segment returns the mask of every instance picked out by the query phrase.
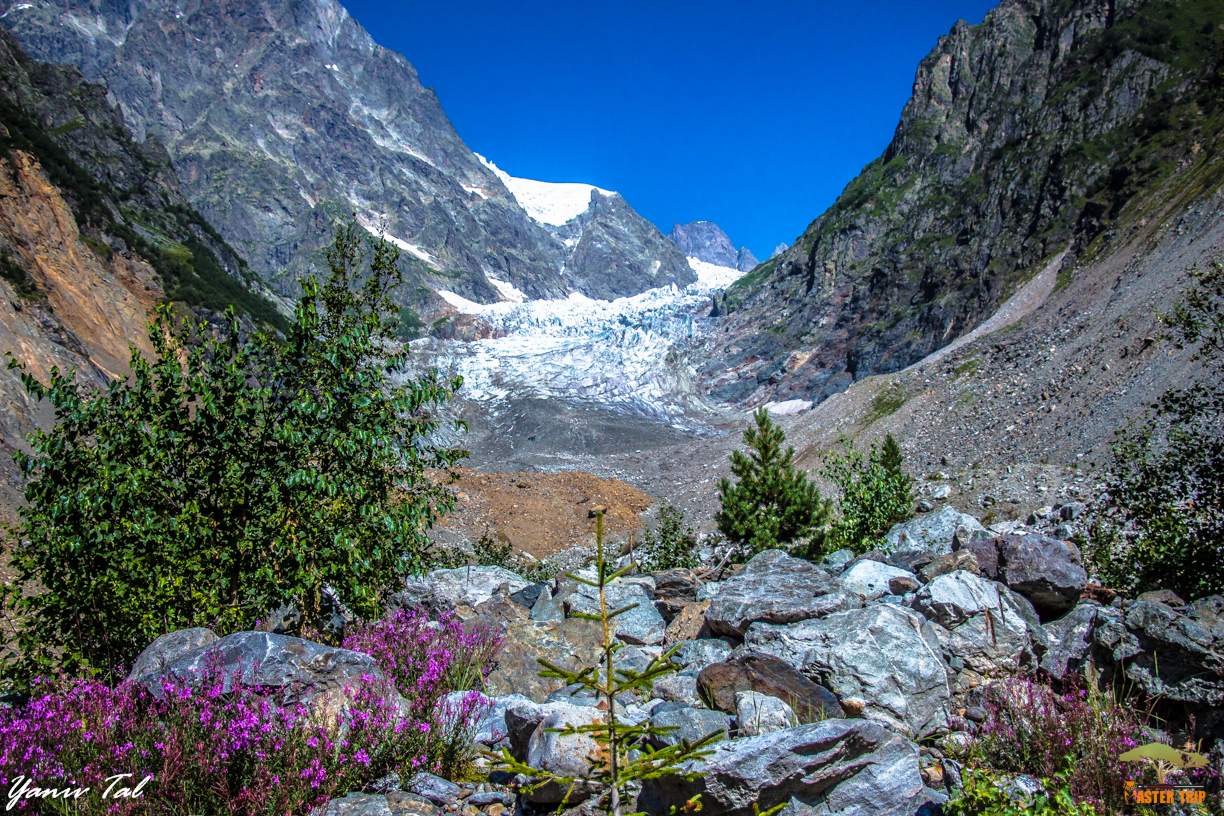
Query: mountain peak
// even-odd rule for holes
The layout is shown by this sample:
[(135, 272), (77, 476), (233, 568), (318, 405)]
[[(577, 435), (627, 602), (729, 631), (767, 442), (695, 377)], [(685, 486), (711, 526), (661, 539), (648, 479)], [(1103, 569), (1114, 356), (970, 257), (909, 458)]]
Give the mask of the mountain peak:
[(684, 224), (675, 224), (669, 236), (685, 255), (715, 265), (745, 271), (756, 266), (757, 260), (747, 247), (741, 247), (738, 251), (729, 237), (718, 224), (708, 220), (697, 220)]

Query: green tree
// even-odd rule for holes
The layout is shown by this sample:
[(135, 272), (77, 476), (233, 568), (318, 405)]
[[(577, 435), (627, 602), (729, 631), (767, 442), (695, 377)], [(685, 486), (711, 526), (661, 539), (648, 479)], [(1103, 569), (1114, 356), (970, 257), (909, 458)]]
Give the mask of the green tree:
[(531, 777), (527, 791), (553, 784), (565, 791), (556, 812), (563, 812), (581, 788), (593, 791), (598, 806), (610, 816), (624, 816), (631, 785), (650, 779), (683, 774), (680, 765), (709, 753), (706, 747), (723, 736), (717, 732), (694, 742), (683, 739), (669, 746), (655, 747), (656, 739), (672, 733), (675, 728), (650, 725), (649, 720), (633, 725), (617, 717), (618, 700), (636, 692), (649, 695), (656, 680), (679, 670), (672, 660), (679, 643), (653, 659), (640, 671), (617, 666), (616, 656), (623, 646), (614, 636), (613, 620), (636, 607), (636, 603), (615, 610), (608, 606), (607, 586), (637, 568), (634, 563), (614, 570), (605, 558), (603, 511), (596, 511), (596, 542), (595, 581), (574, 574), (567, 577), (596, 589), (600, 611), (595, 614), (577, 613), (573, 616), (598, 622), (602, 628), (602, 663), (571, 672), (545, 659), (539, 659), (541, 677), (557, 678), (567, 685), (578, 685), (595, 695), (604, 716), (591, 724), (565, 726), (556, 730), (560, 735), (582, 736), (593, 740), (599, 748), (588, 757), (589, 769), (583, 777), (571, 777), (536, 768), (517, 759), (504, 747), (497, 763), (500, 770)]
[(1105, 474), (1105, 492), (1092, 508), (1091, 539), (1087, 551), (1095, 572), (1108, 584), (1132, 592), (1165, 587), (1191, 599), (1224, 591), (1224, 439), (1224, 281), (1224, 263), (1216, 261), (1209, 268), (1190, 271), (1191, 285), (1172, 312), (1161, 317), (1168, 330), (1165, 338), (1180, 348), (1194, 348), (1192, 359), (1203, 363), (1206, 376), (1193, 385), (1164, 393), (1143, 419), (1118, 433)]
[(731, 470), (736, 481), (724, 478), (718, 483), (722, 506), (716, 520), (719, 530), (747, 556), (769, 548), (798, 546), (819, 548), (824, 529), (829, 519), (830, 505), (813, 482), (794, 465), (794, 448), (786, 445), (784, 432), (772, 420), (763, 407), (754, 414), (754, 425), (744, 432), (743, 440), (748, 452), (732, 451)]
[(643, 536), (641, 566), (645, 572), (659, 572), (675, 568), (696, 568), (699, 564), (697, 553), (698, 544), (695, 530), (687, 523), (684, 513), (669, 503), (664, 503), (659, 510), (658, 521), (654, 528), (647, 531)]
[(439, 408), (460, 384), (431, 375), (402, 380), (408, 361), (402, 348), (390, 341), (397, 316), (389, 292), (398, 282), (395, 249), (381, 240), (366, 245), (352, 224), (339, 228), (327, 256), (331, 274), (322, 286), (308, 278), (285, 336), (259, 331), (245, 337), (232, 311), (221, 327), (174, 318), (169, 308), (159, 309), (148, 331), (154, 354), (148, 359), (132, 349), (131, 375), (96, 393), (56, 370), (46, 385), (22, 371), (28, 393), (55, 409), (54, 427), (30, 436), (31, 453), (16, 455), (27, 480), (13, 560), (16, 577), (5, 596), (6, 611), (17, 622), (20, 657), (7, 671), (16, 680), (54, 671), (105, 674), (117, 671), (154, 637), (177, 628), (203, 624), (223, 631), (249, 627), (274, 607), (287, 602), (297, 605), (304, 628), (318, 632), (325, 628), (333, 595), (358, 616), (374, 617), (403, 574), (427, 566), (430, 556), (426, 530), (453, 498), (427, 471), (455, 464), (464, 452), (433, 444)]
[(838, 515), (823, 543), (827, 552), (846, 547), (860, 554), (881, 545), (885, 534), (893, 525), (910, 517), (913, 506), (912, 481), (902, 468), (902, 454), (896, 441), (889, 433), (881, 445), (873, 445), (866, 454), (856, 451), (847, 440), (842, 451), (830, 453), (826, 461), (823, 474), (839, 488)]

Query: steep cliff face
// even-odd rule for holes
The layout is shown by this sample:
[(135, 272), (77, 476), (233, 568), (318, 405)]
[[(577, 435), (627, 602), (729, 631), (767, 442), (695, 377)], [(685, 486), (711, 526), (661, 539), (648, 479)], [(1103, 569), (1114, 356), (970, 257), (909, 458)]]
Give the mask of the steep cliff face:
[(700, 220), (685, 224), (675, 224), (669, 237), (679, 247), (683, 254), (715, 265), (747, 271), (756, 266), (759, 262), (746, 246), (736, 250), (729, 237), (718, 225), (710, 221)]
[(78, 65), (88, 78), (103, 80), (135, 133), (155, 135), (166, 144), (190, 200), (278, 291), (291, 292), (298, 275), (315, 270), (334, 218), (353, 214), (371, 232), (382, 230), (401, 248), (407, 279), (403, 300), (417, 308), (439, 303), (429, 291), (448, 290), (479, 302), (499, 301), (506, 283), (530, 297), (564, 296), (575, 290), (598, 297), (631, 294), (661, 283), (692, 281), (692, 272), (675, 258), (636, 254), (641, 242), (662, 236), (639, 216), (629, 230), (637, 240), (629, 252), (612, 246), (618, 274), (610, 277), (572, 257), (571, 248), (528, 215), (493, 171), (465, 146), (436, 99), (404, 57), (378, 46), (335, 0), (260, 0), (256, 2), (141, 0), (129, 3), (65, 0), (33, 4), (0, 2), (0, 20), (40, 59)]
[[(271, 303), (244, 286), (245, 265), (192, 208), (178, 190), (168, 158), (154, 140), (138, 145), (129, 137), (100, 87), (84, 82), (77, 71), (29, 61), (6, 33), (0, 31), (0, 346), (45, 383), (52, 367), (74, 372), (82, 383), (99, 385), (126, 372), (131, 343), (145, 350), (149, 311), (169, 298), (206, 315), (233, 303), (248, 317), (274, 323), (282, 318)], [(20, 493), (10, 454), (41, 419), (38, 406), (29, 402), (15, 372), (0, 367), (0, 518), (9, 515)]]
[(1182, 183), (1170, 187), (1191, 196), (1212, 189), (1221, 179), (1221, 61), (1224, 57), (1224, 7), (1208, 0), (1005, 0), (976, 27), (958, 23), (921, 64), (899, 126), (888, 149), (847, 186), (840, 199), (785, 251), (741, 280), (728, 294), (726, 319), (704, 370), (715, 397), (752, 403), (794, 397), (822, 399), (864, 376), (901, 369), (974, 327), (1038, 270), (1063, 253), (1063, 283), (1075, 263), (1112, 239), (1136, 194), (1176, 176)]

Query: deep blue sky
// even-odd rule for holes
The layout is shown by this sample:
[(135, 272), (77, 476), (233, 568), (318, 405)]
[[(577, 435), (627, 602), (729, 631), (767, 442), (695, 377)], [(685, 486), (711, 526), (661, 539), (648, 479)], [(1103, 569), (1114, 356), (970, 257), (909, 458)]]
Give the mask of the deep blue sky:
[(792, 0), (652, 0), (341, 0), (380, 44), (404, 54), (418, 69), (423, 83), (435, 90), (462, 139), (512, 175), (554, 181), (583, 181), (621, 192), (632, 206), (667, 232), (674, 223), (706, 218), (718, 222), (737, 244), (746, 244), (763, 259), (778, 241), (792, 241), (888, 143), (910, 89), (917, 64), (959, 17), (976, 24), (994, 3), (987, 0), (862, 0), (833, 2)]

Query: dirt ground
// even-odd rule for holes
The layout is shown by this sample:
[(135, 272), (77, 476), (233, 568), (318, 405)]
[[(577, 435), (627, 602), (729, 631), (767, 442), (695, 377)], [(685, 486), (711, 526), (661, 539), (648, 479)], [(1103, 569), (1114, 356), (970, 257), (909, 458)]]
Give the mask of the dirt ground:
[(590, 508), (599, 505), (606, 507), (606, 527), (609, 540), (622, 541), (632, 534), (638, 534), (642, 526), (641, 514), (655, 502), (647, 493), (618, 479), (602, 478), (583, 471), (549, 473), (524, 471), (485, 472), (461, 467), (458, 481), (451, 485), (458, 498), (458, 508), (441, 522), (441, 526), (473, 542), (487, 531), (496, 536), (505, 536), (516, 550), (542, 558), (576, 546), (594, 546), (594, 522), (589, 516)]

